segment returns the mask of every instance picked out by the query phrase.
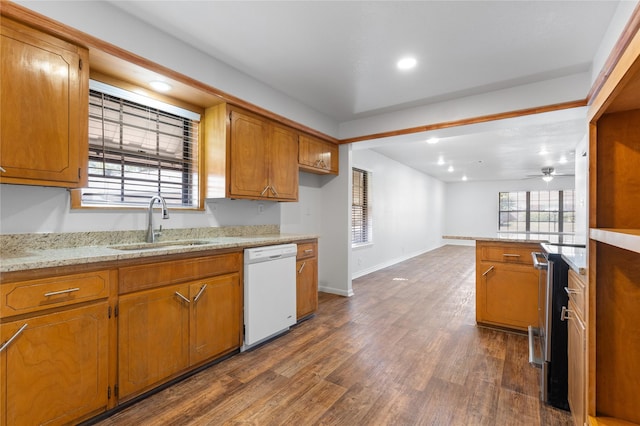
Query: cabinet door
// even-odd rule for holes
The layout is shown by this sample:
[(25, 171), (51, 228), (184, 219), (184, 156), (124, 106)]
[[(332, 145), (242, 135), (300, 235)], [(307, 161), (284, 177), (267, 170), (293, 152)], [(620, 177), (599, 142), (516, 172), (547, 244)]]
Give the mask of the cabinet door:
[(297, 200), (298, 196), (298, 143), (296, 133), (286, 128), (280, 126), (272, 125), (270, 141), (269, 140), (270, 153), (269, 157), (270, 169), (269, 183), (270, 187), (269, 196), (281, 200)]
[(26, 323), (26, 327), (0, 354), (0, 403), (2, 414), (1, 425), (45, 424), (49, 425), (68, 424), (74, 420), (106, 409), (108, 384), (108, 302), (96, 304), (12, 322), (0, 324), (0, 341), (5, 342)]
[(300, 319), (315, 312), (318, 306), (317, 268), (317, 259), (313, 258), (311, 259), (301, 260), (297, 261), (296, 267), (297, 271), (297, 291), (296, 295), (297, 303), (297, 319)]
[(477, 321), (523, 330), (526, 330), (528, 326), (537, 324), (538, 278), (538, 271), (531, 266), (504, 264), (485, 262), (479, 262), (477, 266), (478, 270), (477, 285)]
[(3, 183), (29, 183), (71, 187), (80, 185), (80, 168), (87, 157), (88, 119), (88, 54), (85, 50), (61, 41), (32, 29), (3, 18), (0, 48), (2, 52), (0, 82), (1, 135), (0, 150), (1, 165), (5, 171), (0, 174)]
[(586, 420), (585, 406), (586, 362), (586, 332), (584, 324), (576, 313), (576, 307), (573, 303), (569, 303), (570, 315), (568, 322), (568, 399), (575, 426), (580, 426), (584, 425)]
[(254, 198), (265, 197), (268, 191), (269, 179), (268, 156), (269, 152), (267, 144), (269, 133), (269, 124), (265, 121), (256, 117), (232, 111), (231, 116), (230, 142), (229, 187), (230, 196), (241, 196)]
[(125, 398), (148, 388), (187, 368), (189, 363), (189, 315), (190, 305), (188, 285), (159, 288), (121, 296), (119, 303), (118, 327), (119, 381), (120, 397)]
[(203, 280), (190, 285), (190, 295), (192, 303), (192, 317), (190, 329), (190, 364), (193, 365), (212, 358), (216, 355), (241, 347), (242, 309), (242, 290), (238, 273)]

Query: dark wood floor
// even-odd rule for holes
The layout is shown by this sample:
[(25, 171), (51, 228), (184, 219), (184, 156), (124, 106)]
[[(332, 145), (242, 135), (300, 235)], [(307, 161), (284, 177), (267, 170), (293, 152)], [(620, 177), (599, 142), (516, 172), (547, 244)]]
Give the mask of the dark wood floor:
[(326, 294), (320, 294), (320, 307), (315, 317), (298, 325), (287, 334), (255, 350), (237, 355), (140, 402), (100, 423), (106, 425), (220, 425), (224, 424), (291, 425), (570, 425), (569, 413), (546, 406), (538, 401), (537, 371), (527, 363), (527, 338), (523, 335), (477, 327), (475, 323), (474, 249), (470, 247), (446, 246), (410, 260), (355, 280), (353, 284), (355, 296), (347, 298)]

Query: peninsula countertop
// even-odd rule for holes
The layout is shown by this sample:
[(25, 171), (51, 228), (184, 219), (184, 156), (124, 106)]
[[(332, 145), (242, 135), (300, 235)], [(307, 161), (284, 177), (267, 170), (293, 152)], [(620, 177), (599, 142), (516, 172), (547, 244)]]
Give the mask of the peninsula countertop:
[(298, 241), (319, 238), (314, 234), (258, 233), (254, 234), (246, 233), (239, 235), (215, 235), (208, 233), (179, 232), (161, 239), (154, 245), (145, 245), (139, 235), (132, 236), (125, 231), (110, 233), (111, 238), (98, 237), (86, 237), (89, 233), (55, 234), (39, 234), (31, 237), (30, 243), (25, 243), (29, 237), (17, 235), (10, 236), (2, 235), (3, 246), (0, 255), (0, 273), (5, 273), (37, 269), (114, 261), (121, 261), (138, 258), (185, 253), (196, 253), (201, 251), (236, 248), (241, 249), (276, 244), (283, 244)]

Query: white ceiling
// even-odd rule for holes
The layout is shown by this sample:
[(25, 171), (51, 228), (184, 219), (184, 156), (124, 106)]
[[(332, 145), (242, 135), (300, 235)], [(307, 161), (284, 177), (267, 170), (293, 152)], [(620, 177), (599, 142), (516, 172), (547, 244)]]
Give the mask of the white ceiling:
[[(568, 75), (588, 71), (619, 1), (275, 1), (141, 1), (113, 0), (114, 5), (340, 122)], [(427, 135), (396, 138), (375, 150), (445, 181), (459, 180), (462, 174), (445, 172), (437, 163), (439, 154), (460, 173), (463, 169), (470, 180), (518, 179), (540, 171), (540, 167), (551, 166), (571, 172), (573, 164), (572, 150), (586, 133), (583, 110), (580, 114), (545, 115), (545, 120), (504, 120), (498, 125), (472, 126), (440, 133), (441, 143), (428, 146), (421, 142)], [(396, 60), (409, 53), (418, 59), (417, 68), (400, 73), (395, 67)], [(536, 154), (544, 145), (553, 153), (546, 156)], [(564, 166), (558, 163), (561, 154), (570, 161)]]

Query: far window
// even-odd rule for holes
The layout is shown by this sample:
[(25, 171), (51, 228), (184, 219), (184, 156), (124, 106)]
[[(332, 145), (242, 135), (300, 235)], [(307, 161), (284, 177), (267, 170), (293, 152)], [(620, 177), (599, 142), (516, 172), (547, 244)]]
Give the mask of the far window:
[(91, 81), (89, 107), (89, 150), (88, 187), (81, 190), (81, 206), (129, 206), (146, 205), (152, 195), (162, 195), (170, 207), (199, 208), (198, 143), (199, 114), (195, 113), (98, 82)]
[(575, 220), (574, 190), (559, 190), (545, 191), (499, 192), (499, 225), (498, 230), (502, 232), (563, 233), (573, 233)]
[(371, 223), (369, 209), (369, 172), (356, 168), (352, 168), (352, 177), (353, 181), (352, 186), (352, 244), (360, 244), (367, 243), (372, 241)]

